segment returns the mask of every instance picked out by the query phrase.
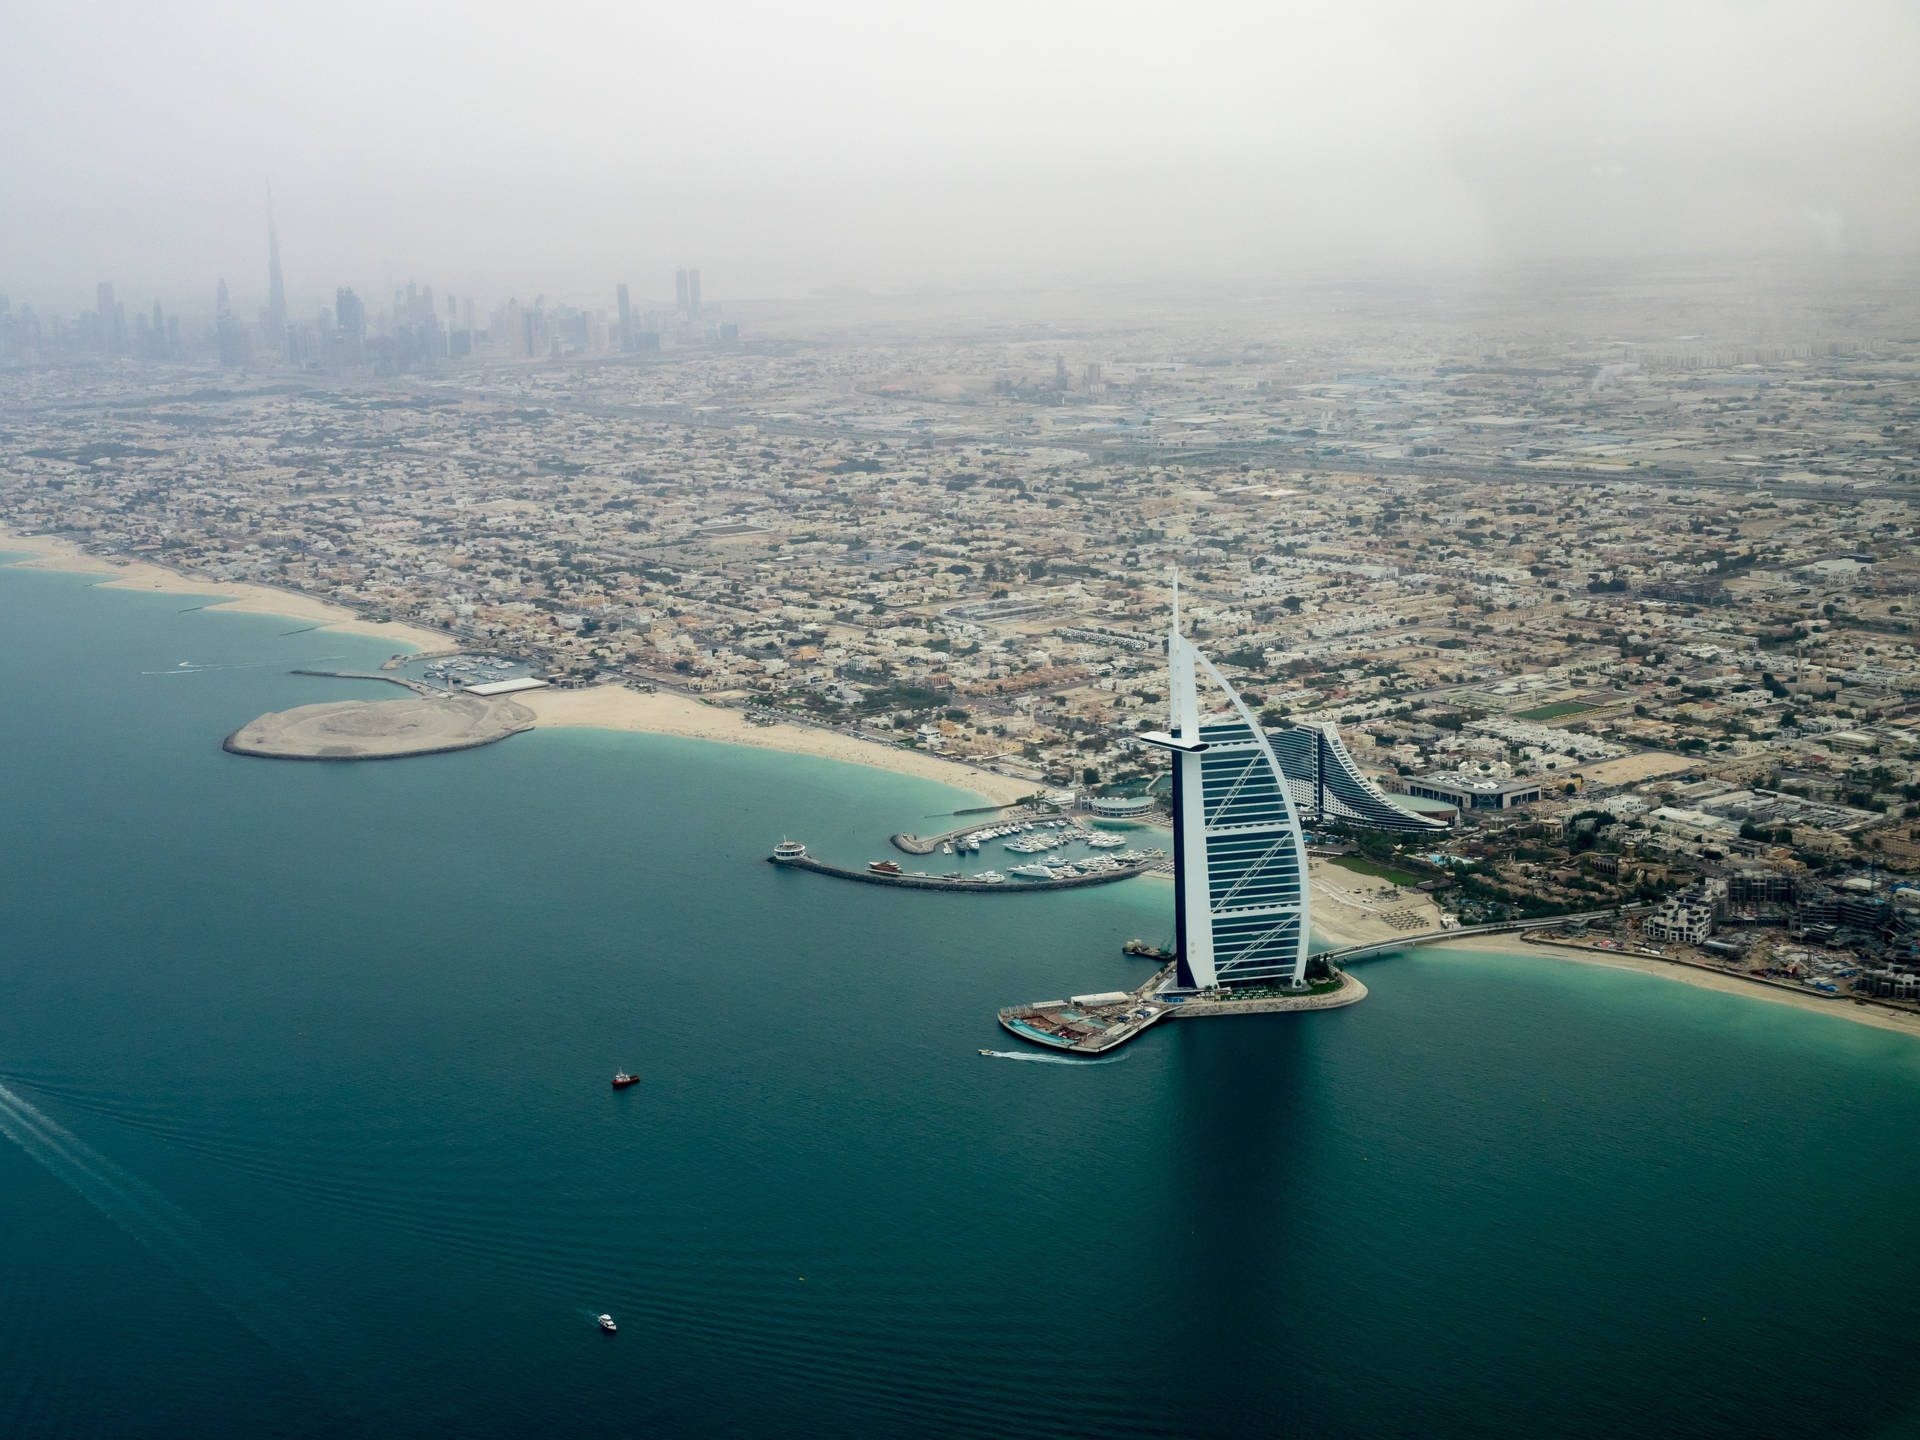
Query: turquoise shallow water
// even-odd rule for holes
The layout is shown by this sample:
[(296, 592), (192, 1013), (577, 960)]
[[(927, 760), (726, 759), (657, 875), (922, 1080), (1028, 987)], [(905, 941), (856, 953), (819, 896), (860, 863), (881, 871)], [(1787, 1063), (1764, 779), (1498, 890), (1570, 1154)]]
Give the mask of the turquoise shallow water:
[[(1438, 953), (1368, 964), (1369, 1001), (1325, 1015), (1167, 1025), (1102, 1066), (980, 1058), (1017, 1046), (991, 1023), (997, 1005), (1143, 978), (1119, 942), (1166, 934), (1168, 890), (1148, 882), (1022, 899), (906, 895), (775, 870), (758, 858), (784, 833), (853, 862), (962, 801), (953, 791), (856, 767), (653, 737), (546, 731), (462, 755), (349, 767), (230, 758), (217, 740), (258, 711), (363, 691), (283, 671), (326, 654), (364, 665), (389, 647), (42, 574), (0, 570), (0, 1151), (0, 1433), (37, 1436), (432, 1434), (1346, 1436), (1872, 1436), (1913, 1434), (1920, 1265), (1907, 1231), (1920, 1183), (1920, 1044), (1860, 1026), (1634, 975), (1535, 959)], [(647, 1083), (615, 1095), (605, 1081), (624, 1064)]]

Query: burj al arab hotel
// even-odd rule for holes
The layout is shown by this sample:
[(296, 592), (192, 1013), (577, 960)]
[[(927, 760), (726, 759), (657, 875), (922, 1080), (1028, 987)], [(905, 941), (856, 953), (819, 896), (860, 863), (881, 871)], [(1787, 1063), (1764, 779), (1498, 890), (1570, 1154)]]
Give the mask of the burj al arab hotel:
[[(1309, 955), (1310, 911), (1306, 842), (1286, 779), (1269, 738), (1247, 706), (1211, 662), (1181, 634), (1177, 575), (1168, 645), (1170, 729), (1138, 735), (1140, 742), (1170, 751), (1172, 760), (1178, 985), (1192, 990), (1257, 984), (1293, 988), (1304, 985)], [(1198, 681), (1202, 669), (1228, 701), (1227, 710), (1202, 717)]]

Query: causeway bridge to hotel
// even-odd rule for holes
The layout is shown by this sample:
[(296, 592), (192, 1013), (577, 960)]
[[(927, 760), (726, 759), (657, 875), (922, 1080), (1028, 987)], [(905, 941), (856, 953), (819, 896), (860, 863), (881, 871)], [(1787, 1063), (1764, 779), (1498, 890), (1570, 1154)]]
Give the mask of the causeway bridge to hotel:
[(1424, 945), (1443, 943), (1485, 935), (1494, 935), (1560, 927), (1566, 924), (1621, 917), (1644, 912), (1653, 908), (1647, 903), (1635, 903), (1585, 912), (1415, 932), (1386, 940), (1315, 952), (1314, 958), (1333, 964), (1370, 958)]

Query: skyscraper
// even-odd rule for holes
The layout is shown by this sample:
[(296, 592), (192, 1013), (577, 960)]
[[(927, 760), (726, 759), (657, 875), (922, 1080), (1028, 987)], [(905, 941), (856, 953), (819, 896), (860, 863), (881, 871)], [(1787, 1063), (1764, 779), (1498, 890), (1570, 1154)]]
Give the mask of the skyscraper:
[(96, 295), (100, 329), (100, 346), (103, 352), (109, 355), (118, 353), (115, 344), (115, 324), (117, 309), (112, 283), (102, 281), (97, 286)]
[(689, 310), (689, 273), (687, 269), (681, 268), (676, 271), (676, 310), (686, 314)]
[(220, 364), (224, 367), (237, 367), (246, 365), (251, 360), (251, 344), (247, 333), (235, 320), (232, 314), (228, 287), (223, 277), (218, 283), (216, 303), (216, 333)]
[(686, 309), (690, 320), (697, 320), (700, 314), (701, 302), (701, 292), (700, 271), (696, 268), (692, 268), (687, 271), (687, 300)]
[(634, 347), (633, 339), (632, 316), (628, 285), (620, 282), (616, 289), (618, 320), (618, 339), (619, 347), (622, 352), (631, 352)]
[(284, 358), (287, 353), (287, 310), (276, 228), (272, 214), (269, 196), (269, 300), (267, 311), (268, 344), (272, 354)]
[[(1168, 646), (1171, 722), (1169, 731), (1140, 735), (1143, 742), (1172, 752), (1178, 983), (1191, 989), (1250, 984), (1302, 985), (1311, 943), (1306, 843), (1278, 759), (1256, 718), (1211, 662), (1180, 634), (1177, 576)], [(1202, 724), (1198, 701), (1196, 667), (1203, 669), (1229, 700), (1230, 715)]]

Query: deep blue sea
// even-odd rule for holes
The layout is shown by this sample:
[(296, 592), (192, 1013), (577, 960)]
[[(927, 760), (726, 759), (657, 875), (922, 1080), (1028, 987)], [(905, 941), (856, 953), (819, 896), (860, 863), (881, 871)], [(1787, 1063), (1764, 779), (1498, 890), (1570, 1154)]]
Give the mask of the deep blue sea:
[[(1435, 953), (1368, 963), (1369, 1000), (1334, 1013), (1167, 1024), (1106, 1063), (981, 1057), (1020, 1048), (992, 1022), (998, 1005), (1141, 980), (1121, 941), (1166, 938), (1171, 891), (1159, 881), (1026, 897), (923, 896), (775, 870), (760, 858), (784, 834), (842, 861), (876, 859), (892, 829), (932, 829), (968, 797), (929, 783), (777, 753), (593, 731), (540, 731), (461, 755), (347, 766), (232, 758), (219, 739), (260, 711), (383, 689), (287, 675), (295, 664), (371, 665), (393, 647), (39, 572), (0, 571), (0, 1433), (28, 1437), (474, 1436), (1861, 1437), (1919, 1434), (1920, 1043), (1829, 1017), (1559, 960)], [(618, 1066), (646, 1083), (614, 1094)]]

